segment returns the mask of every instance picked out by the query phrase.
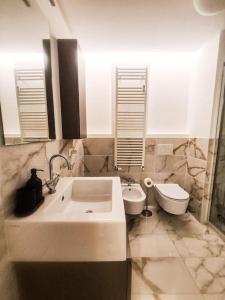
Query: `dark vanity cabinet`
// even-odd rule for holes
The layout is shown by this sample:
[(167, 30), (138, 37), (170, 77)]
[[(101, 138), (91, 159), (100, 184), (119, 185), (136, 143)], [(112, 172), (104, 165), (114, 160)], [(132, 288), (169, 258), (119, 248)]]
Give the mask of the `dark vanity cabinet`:
[(86, 104), (85, 85), (85, 81), (84, 64), (82, 54), (79, 47), (78, 41), (75, 39), (57, 39), (58, 53), (59, 72), (60, 92), (61, 104), (62, 126), (62, 134), (64, 139), (77, 139), (86, 137)]

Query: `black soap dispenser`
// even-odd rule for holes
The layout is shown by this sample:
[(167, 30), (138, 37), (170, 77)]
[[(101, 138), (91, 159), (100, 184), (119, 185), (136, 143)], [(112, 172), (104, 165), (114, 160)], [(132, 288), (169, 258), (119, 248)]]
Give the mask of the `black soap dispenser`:
[(42, 181), (37, 175), (37, 171), (42, 171), (44, 170), (33, 168), (31, 170), (31, 176), (29, 180), (27, 182), (26, 186), (28, 190), (33, 190), (34, 188), (36, 195), (36, 204), (40, 203), (43, 199), (42, 182)]
[(31, 176), (29, 180), (27, 181), (26, 185), (17, 190), (15, 200), (15, 205), (14, 214), (19, 217), (23, 217), (28, 216), (37, 210), (41, 204), (42, 204), (44, 199), (42, 191), (42, 183), (41, 179), (37, 177), (37, 171), (42, 171), (44, 170), (39, 170), (34, 168), (32, 169), (31, 170)]

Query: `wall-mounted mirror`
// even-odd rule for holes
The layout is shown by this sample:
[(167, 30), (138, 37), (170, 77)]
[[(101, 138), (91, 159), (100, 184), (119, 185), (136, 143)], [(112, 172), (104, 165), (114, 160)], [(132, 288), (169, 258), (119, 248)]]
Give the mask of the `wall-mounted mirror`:
[[(49, 31), (49, 27), (47, 21), (42, 14), (35, 0), (8, 0), (6, 1), (0, 1), (0, 92), (1, 114), (0, 127), (2, 123), (0, 143), (8, 145), (39, 141), (46, 141), (55, 137), (54, 127), (52, 129), (52, 118), (54, 118), (52, 93), (51, 84), (46, 84), (46, 79), (51, 80), (49, 77), (50, 72), (44, 67), (49, 66), (49, 61), (46, 62), (46, 49), (50, 54)], [(45, 46), (42, 45), (45, 38)]]

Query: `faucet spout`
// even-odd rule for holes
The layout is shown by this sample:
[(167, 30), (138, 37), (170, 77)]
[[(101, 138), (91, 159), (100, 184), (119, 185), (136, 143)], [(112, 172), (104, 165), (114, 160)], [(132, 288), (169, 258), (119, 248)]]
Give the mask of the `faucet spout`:
[(53, 160), (58, 157), (63, 158), (66, 162), (68, 170), (71, 170), (71, 165), (67, 158), (64, 156), (60, 154), (56, 154), (52, 156), (51, 157), (49, 161), (49, 176), (50, 178), (45, 184), (49, 190), (50, 195), (51, 194), (56, 192), (56, 186), (59, 180), (59, 175), (56, 175), (54, 178), (53, 167)]
[(64, 156), (60, 154), (56, 154), (52, 156), (51, 157), (49, 161), (49, 172), (50, 180), (54, 179), (53, 178), (53, 160), (58, 157), (59, 157), (63, 158), (66, 162), (68, 170), (71, 170), (71, 165), (67, 158)]

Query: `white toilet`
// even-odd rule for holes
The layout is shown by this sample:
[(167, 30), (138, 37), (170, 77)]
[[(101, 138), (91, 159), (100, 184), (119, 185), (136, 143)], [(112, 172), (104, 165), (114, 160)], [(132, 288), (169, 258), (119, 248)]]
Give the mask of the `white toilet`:
[(133, 184), (127, 185), (129, 184), (122, 184), (122, 195), (124, 202), (125, 210), (126, 214), (134, 215), (138, 215), (139, 214), (143, 211), (145, 202), (146, 196), (141, 187), (140, 184)]
[(156, 199), (161, 208), (167, 212), (172, 214), (179, 215), (184, 214), (186, 211), (189, 201), (190, 197), (188, 193), (182, 188), (177, 184), (154, 184)]

